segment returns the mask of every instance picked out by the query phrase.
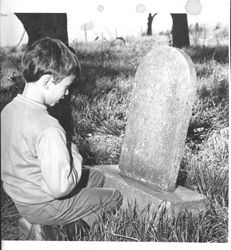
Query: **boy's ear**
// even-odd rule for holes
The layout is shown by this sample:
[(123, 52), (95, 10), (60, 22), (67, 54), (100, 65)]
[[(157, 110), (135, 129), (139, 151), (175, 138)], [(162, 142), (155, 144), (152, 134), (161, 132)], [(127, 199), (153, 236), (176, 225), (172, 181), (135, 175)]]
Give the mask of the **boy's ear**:
[(45, 87), (47, 90), (49, 88), (51, 84), (53, 84), (54, 79), (51, 75), (47, 74), (45, 76), (44, 74), (41, 78), (42, 83), (43, 87)]

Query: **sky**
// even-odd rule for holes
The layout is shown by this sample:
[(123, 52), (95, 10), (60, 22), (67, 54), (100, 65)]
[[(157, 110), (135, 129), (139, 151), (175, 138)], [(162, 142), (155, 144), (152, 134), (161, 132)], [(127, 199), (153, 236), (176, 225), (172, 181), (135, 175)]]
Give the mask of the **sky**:
[[(84, 41), (85, 37), (83, 28), (83, 24), (90, 28), (87, 32), (87, 41), (93, 41), (97, 36), (112, 40), (116, 36), (139, 36), (142, 32), (146, 32), (147, 26), (147, 18), (149, 13), (158, 13), (153, 22), (153, 32), (158, 32), (162, 30), (171, 30), (172, 22), (171, 17), (169, 13), (188, 13), (188, 21), (189, 25), (197, 22), (202, 25), (214, 26), (218, 23), (229, 25), (230, 7), (230, 0), (38, 0), (1, 0), (0, 12), (4, 15), (0, 15), (0, 30), (1, 34), (0, 43), (1, 46), (15, 46), (21, 38), (24, 30), (23, 26), (13, 13), (16, 12), (63, 12), (67, 13), (68, 21), (68, 30), (69, 42), (72, 42), (73, 40)], [(199, 10), (200, 14), (191, 13), (187, 12), (186, 6), (187, 2), (191, 6), (200, 6)], [(23, 43), (27, 42), (27, 35), (24, 35)]]

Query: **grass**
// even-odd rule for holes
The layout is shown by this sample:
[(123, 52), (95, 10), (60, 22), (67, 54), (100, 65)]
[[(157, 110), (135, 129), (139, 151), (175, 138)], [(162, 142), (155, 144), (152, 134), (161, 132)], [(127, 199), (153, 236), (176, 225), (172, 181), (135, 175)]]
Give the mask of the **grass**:
[[(148, 210), (140, 211), (135, 204), (125, 209), (121, 209), (114, 215), (108, 215), (102, 219), (100, 223), (80, 238), (76, 236), (74, 240), (99, 241), (145, 241), (178, 242), (227, 242), (228, 238), (228, 154), (229, 99), (228, 92), (229, 87), (228, 74), (228, 46), (223, 45), (215, 46), (204, 46), (194, 45), (185, 50), (191, 57), (195, 65), (197, 76), (197, 97), (193, 109), (186, 140), (184, 156), (182, 160), (177, 183), (206, 195), (209, 201), (208, 208), (200, 213), (191, 213), (183, 210), (177, 217), (169, 218), (166, 213), (164, 205), (155, 213), (151, 217), (147, 216)], [(102, 42), (77, 43), (73, 44), (82, 65), (82, 74), (71, 94), (72, 119), (74, 127), (73, 140), (77, 143), (84, 160), (84, 164), (118, 164), (127, 118), (127, 113), (135, 72), (142, 58), (154, 45), (167, 44), (166, 39), (154, 37), (126, 38), (126, 43), (119, 41), (113, 43), (105, 42), (102, 47)], [(18, 214), (13, 204), (7, 195), (2, 191), (1, 201), (2, 209), (2, 239), (17, 240), (17, 224)], [(5, 86), (1, 90), (1, 110), (21, 89), (21, 82), (17, 77), (13, 86)], [(4, 55), (0, 59), (19, 63), (21, 52)], [(157, 215), (160, 219), (156, 220)]]
[(222, 242), (227, 235), (223, 235), (223, 231), (227, 225), (227, 223), (220, 225), (211, 225), (211, 222), (217, 214), (215, 208), (212, 207), (204, 213), (195, 214), (185, 211), (178, 215), (177, 217), (169, 218), (166, 214), (164, 207), (160, 207), (156, 214), (155, 212), (151, 218), (147, 221), (149, 211), (139, 211), (136, 206), (134, 207), (129, 207), (123, 210), (120, 210), (118, 214), (114, 216), (110, 216), (104, 221), (101, 223), (106, 227), (97, 228), (99, 232), (94, 228), (86, 235), (84, 240), (130, 241), (143, 242), (153, 241), (156, 242)]

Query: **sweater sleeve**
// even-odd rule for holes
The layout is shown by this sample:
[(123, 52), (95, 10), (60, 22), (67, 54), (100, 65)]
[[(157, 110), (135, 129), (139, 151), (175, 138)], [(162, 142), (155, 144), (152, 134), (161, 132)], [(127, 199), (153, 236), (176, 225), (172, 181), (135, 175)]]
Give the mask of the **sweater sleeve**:
[(73, 166), (76, 170), (78, 174), (78, 181), (80, 180), (82, 173), (82, 161), (83, 161), (82, 157), (79, 153), (77, 146), (73, 143), (71, 143), (71, 151), (73, 159)]
[[(53, 128), (47, 128), (39, 134), (37, 138), (36, 147), (38, 157), (41, 167), (41, 189), (53, 197), (58, 198), (69, 194), (76, 185), (80, 177), (76, 168), (70, 165), (70, 156), (66, 144), (66, 138), (64, 133), (61, 129)], [(79, 163), (80, 159), (74, 159)]]

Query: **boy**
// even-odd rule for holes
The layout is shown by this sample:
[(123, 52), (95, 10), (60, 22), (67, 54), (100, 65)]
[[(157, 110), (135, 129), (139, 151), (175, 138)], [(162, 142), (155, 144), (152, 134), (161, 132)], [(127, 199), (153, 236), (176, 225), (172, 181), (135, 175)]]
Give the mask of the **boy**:
[(122, 196), (117, 190), (102, 188), (104, 181), (104, 177), (100, 172), (93, 169), (82, 168), (82, 159), (75, 145), (71, 144), (70, 152), (68, 152), (65, 132), (56, 119), (48, 114), (47, 107), (53, 106), (69, 93), (69, 88), (79, 72), (79, 64), (76, 57), (65, 44), (58, 40), (46, 37), (28, 47), (22, 59), (23, 73), (26, 83), (23, 93), (16, 96), (3, 110), (1, 114), (1, 176), (4, 189), (14, 202), (20, 214), (32, 224), (53, 225), (64, 225), (81, 219), (90, 226), (95, 223), (101, 210), (112, 211), (119, 208), (122, 202)]

